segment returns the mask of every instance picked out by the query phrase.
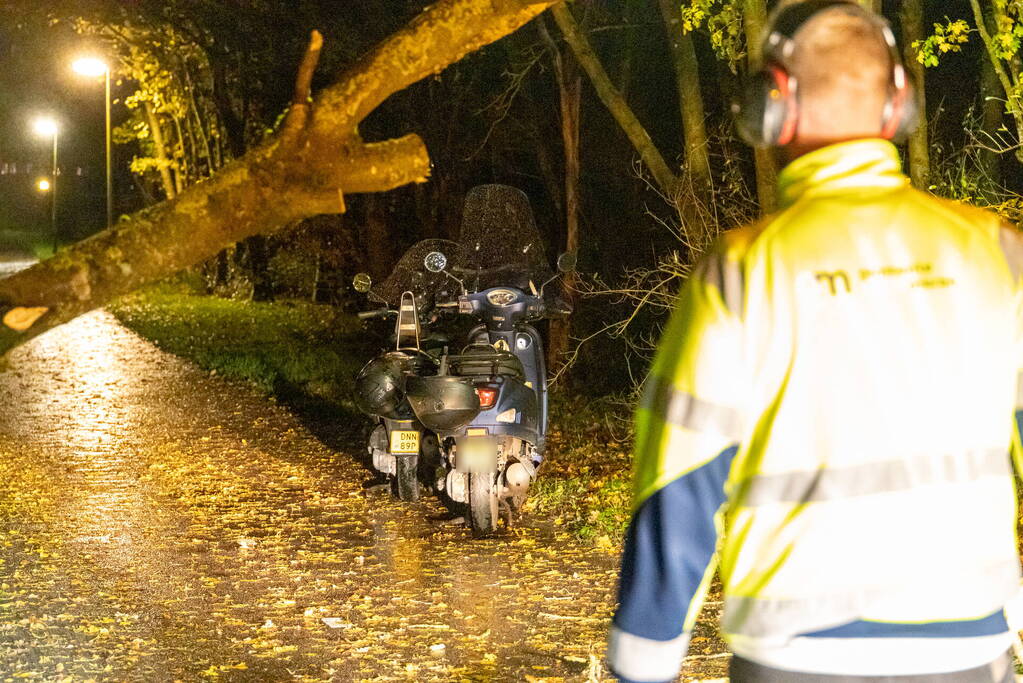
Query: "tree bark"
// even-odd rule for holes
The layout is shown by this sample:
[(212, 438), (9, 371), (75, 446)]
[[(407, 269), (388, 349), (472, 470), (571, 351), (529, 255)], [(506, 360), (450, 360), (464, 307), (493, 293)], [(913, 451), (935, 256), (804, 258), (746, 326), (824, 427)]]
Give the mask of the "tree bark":
[(987, 56), (983, 54), (980, 58), (982, 110), (982, 127), (980, 139), (979, 164), (984, 177), (983, 184), (985, 191), (989, 193), (1001, 184), (1000, 163), (1000, 155), (996, 150), (1000, 145), (1001, 136), (999, 132), (1003, 125), (1005, 107), (1000, 91), (1000, 86), (997, 75)]
[(912, 47), (912, 42), (924, 39), (923, 0), (903, 0), (901, 8), (901, 24), (905, 48), (904, 61), (915, 87), (916, 104), (920, 113), (920, 123), (908, 139), (908, 152), (910, 176), (914, 187), (926, 190), (930, 184), (929, 136), (925, 89), (925, 67), (916, 57), (915, 51)]
[[(562, 53), (550, 38), (549, 34), (544, 28), (541, 33), (547, 41), (552, 58), (559, 92), (561, 130), (564, 158), (564, 185), (565, 245), (566, 251), (577, 252), (580, 244), (579, 227), (580, 132), (581, 128), (581, 100), (582, 82), (577, 63), (570, 52)], [(571, 318), (551, 320), (547, 352), (548, 368), (556, 368), (560, 366), (569, 347), (571, 332)], [(574, 303), (575, 277), (570, 273), (563, 277), (564, 298), (571, 308)]]
[[(747, 46), (747, 70), (751, 66), (759, 63), (761, 56), (760, 51), (767, 14), (765, 0), (742, 0), (744, 30)], [(768, 213), (776, 209), (777, 203), (777, 171), (773, 154), (768, 149), (754, 149), (757, 189), (757, 193), (762, 213)]]
[(703, 101), (701, 93), (698, 62), (691, 34), (682, 33), (681, 5), (678, 0), (659, 0), (676, 78), (676, 84), (683, 134), (683, 144), (687, 166), (696, 187), (702, 189), (711, 187), (712, 181)]
[(335, 85), (323, 91), (301, 127), (289, 128), (230, 163), (211, 179), (190, 187), (173, 199), (125, 218), (116, 225), (0, 282), (0, 352), (4, 353), (20, 343), (134, 289), (199, 262), (227, 246), (252, 235), (270, 233), (299, 220), (320, 214), (344, 212), (344, 194), (384, 191), (428, 178), (430, 161), (423, 142), (415, 135), (377, 143), (363, 143), (357, 132), (358, 124), (388, 96), (512, 32), (558, 0), (440, 0), (353, 65)]
[(673, 197), (678, 181), (642, 124), (612, 82), (586, 37), (566, 5), (560, 4), (552, 8), (553, 16), (577, 60), (587, 74), (599, 97), (630, 140), (661, 192), (668, 197)]

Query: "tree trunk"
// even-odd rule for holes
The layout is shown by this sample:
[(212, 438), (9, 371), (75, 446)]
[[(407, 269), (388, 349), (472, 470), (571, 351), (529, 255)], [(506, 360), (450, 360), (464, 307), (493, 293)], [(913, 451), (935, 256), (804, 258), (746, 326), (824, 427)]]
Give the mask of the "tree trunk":
[(156, 155), (159, 165), (159, 170), (162, 186), (167, 199), (173, 199), (176, 195), (176, 190), (171, 173), (172, 162), (167, 153), (166, 147), (160, 122), (150, 102), (145, 100), (143, 104), (152, 137), (153, 144), (156, 151)]
[[(742, 0), (744, 29), (747, 46), (747, 69), (760, 62), (760, 51), (767, 14), (765, 0)], [(755, 148), (754, 153), (758, 199), (763, 213), (768, 213), (776, 209), (777, 203), (777, 171), (771, 150)]]
[[(988, 58), (1002, 88), (1007, 106), (1007, 110), (1013, 117), (1016, 129), (1017, 138), (1023, 134), (1023, 109), (1020, 104), (1017, 89), (1019, 85), (1019, 75), (1018, 66), (1014, 62), (1006, 65), (999, 56), (999, 47), (988, 29), (986, 18), (978, 0), (970, 0), (970, 5), (973, 12), (977, 29), (982, 38)], [(1018, 161), (1023, 162), (1023, 147), (1016, 149), (1015, 155)]]
[(926, 110), (925, 81), (925, 67), (917, 58), (911, 43), (924, 39), (923, 4), (922, 0), (903, 0), (901, 11), (901, 24), (905, 49), (904, 60), (906, 67), (915, 86), (915, 93), (920, 114), (920, 122), (917, 128), (910, 136), (908, 142), (908, 154), (910, 175), (913, 185), (919, 189), (926, 190), (930, 185), (930, 168), (928, 132), (928, 120)]
[(1002, 147), (1000, 130), (1003, 126), (1005, 106), (1000, 94), (1000, 86), (997, 75), (987, 56), (983, 54), (980, 58), (982, 110), (982, 126), (979, 143), (981, 147), (978, 152), (980, 169), (983, 176), (983, 188), (991, 195), (991, 190), (1001, 185), (1000, 154), (995, 150)]
[(587, 74), (599, 97), (628, 137), (662, 193), (668, 197), (674, 197), (677, 180), (642, 124), (614, 86), (587, 38), (575, 20), (568, 6), (559, 3), (553, 7), (552, 13), (575, 57)]
[[(577, 64), (570, 53), (553, 52), (557, 83), (558, 81), (565, 174), (564, 178), (565, 244), (566, 251), (577, 252), (579, 247), (579, 192), (580, 158), (581, 100), (582, 81)], [(570, 344), (571, 325), (570, 318), (551, 320), (547, 353), (549, 368), (557, 368), (563, 363)], [(564, 298), (569, 305), (573, 306), (575, 278), (572, 274), (566, 274), (563, 281)]]
[[(134, 289), (188, 267), (253, 234), (267, 234), (314, 215), (344, 212), (344, 194), (385, 191), (408, 183), (425, 181), (431, 164), (422, 141), (414, 135), (378, 143), (364, 143), (357, 133), (359, 123), (392, 94), (516, 30), (558, 0), (440, 0), (349, 68), (336, 84), (323, 91), (316, 102), (292, 107), (279, 133), (229, 164), (211, 179), (190, 187), (173, 199), (122, 219), (116, 226), (65, 249), (51, 258), (0, 281), (0, 349), (2, 353), (39, 334)], [(315, 67), (307, 57), (299, 76)]]
[(365, 200), (365, 215), (363, 223), (364, 228), (361, 240), (365, 249), (366, 261), (366, 268), (375, 281), (381, 281), (392, 271), (393, 261), (392, 238), (389, 226), (385, 202), (378, 195), (370, 195)]
[(265, 302), (272, 301), (274, 296), (272, 280), (270, 276), (269, 265), (271, 256), (269, 241), (265, 235), (255, 235), (244, 241), (247, 257), (247, 264), (252, 287), (252, 301)]
[(685, 158), (695, 186), (700, 189), (710, 188), (712, 183), (704, 109), (699, 78), (699, 66), (691, 34), (682, 34), (681, 6), (677, 0), (659, 0), (662, 15), (666, 31), (676, 77), (676, 85), (684, 140)]

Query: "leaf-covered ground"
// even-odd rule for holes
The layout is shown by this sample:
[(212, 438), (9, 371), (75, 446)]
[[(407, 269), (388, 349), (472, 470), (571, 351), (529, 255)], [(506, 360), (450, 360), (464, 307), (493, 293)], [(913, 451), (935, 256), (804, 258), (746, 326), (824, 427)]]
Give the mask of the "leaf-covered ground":
[[(359, 422), (367, 419), (355, 413), (350, 394), (351, 378), (382, 344), (363, 323), (332, 308), (299, 302), (267, 304), (195, 295), (183, 288), (166, 285), (129, 296), (112, 307), (112, 312), (123, 324), (160, 347), (225, 377), (246, 380), (266, 392), (294, 403), (305, 398), (323, 399)], [(631, 416), (627, 405), (611, 400), (553, 392), (548, 460), (528, 502), (527, 512), (540, 514), (607, 551), (619, 549), (630, 510), (628, 422)]]
[[(472, 541), (464, 530), (429, 520), (443, 511), (435, 503), (401, 504), (361, 489), (367, 473), (355, 457), (360, 447), (320, 423), (307, 423), (248, 386), (220, 378), (159, 350), (118, 325), (110, 315), (97, 312), (51, 332), (15, 352), (0, 376), (5, 409), (0, 417), (0, 671), (4, 680), (417, 680), (604, 680), (601, 659), (617, 571), (614, 555), (533, 514), (524, 525), (490, 541)], [(687, 678), (720, 677), (728, 660), (708, 631), (697, 638)]]

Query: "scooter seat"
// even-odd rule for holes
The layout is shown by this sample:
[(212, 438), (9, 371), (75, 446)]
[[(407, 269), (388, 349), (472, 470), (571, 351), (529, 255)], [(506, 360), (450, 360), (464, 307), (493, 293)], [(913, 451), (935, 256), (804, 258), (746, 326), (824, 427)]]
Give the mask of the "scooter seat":
[(509, 376), (519, 380), (525, 380), (525, 372), (521, 361), (510, 352), (500, 351), (488, 344), (473, 344), (465, 347), (460, 355), (449, 356), (448, 361), (452, 373), (461, 376)]

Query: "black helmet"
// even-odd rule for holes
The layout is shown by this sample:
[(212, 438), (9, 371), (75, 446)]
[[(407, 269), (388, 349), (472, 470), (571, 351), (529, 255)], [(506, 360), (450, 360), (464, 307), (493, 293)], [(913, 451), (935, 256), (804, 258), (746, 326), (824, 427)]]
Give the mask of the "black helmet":
[(380, 355), (365, 365), (356, 377), (354, 391), (355, 402), (359, 409), (368, 414), (393, 419), (411, 419), (413, 414), (405, 396), (405, 380), (409, 373), (420, 375), (432, 375), (435, 371), (435, 362), (426, 354), (395, 351)]
[(399, 409), (404, 402), (404, 389), (406, 356), (400, 353), (389, 353), (372, 360), (363, 367), (355, 381), (354, 398), (358, 408), (369, 415), (397, 418)]

